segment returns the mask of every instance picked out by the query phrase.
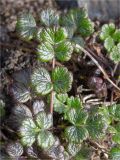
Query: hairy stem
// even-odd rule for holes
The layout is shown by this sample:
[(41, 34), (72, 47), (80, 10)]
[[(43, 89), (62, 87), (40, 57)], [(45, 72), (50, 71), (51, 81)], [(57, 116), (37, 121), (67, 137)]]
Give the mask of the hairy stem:
[[(53, 109), (54, 99), (54, 91), (52, 90), (50, 98), (50, 113), (53, 113)], [(52, 69), (56, 68), (55, 67), (55, 58), (53, 58), (52, 63)]]
[(75, 46), (78, 48), (82, 51), (91, 59), (92, 59), (92, 60), (101, 71), (107, 80), (108, 81), (119, 91), (120, 91), (120, 88), (111, 80), (106, 72), (100, 65), (96, 59), (86, 50), (82, 47), (78, 45)]

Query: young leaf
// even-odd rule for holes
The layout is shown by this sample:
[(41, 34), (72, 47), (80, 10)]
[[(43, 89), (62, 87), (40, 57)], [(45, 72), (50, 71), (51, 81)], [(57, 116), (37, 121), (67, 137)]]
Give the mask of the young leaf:
[(56, 46), (55, 51), (55, 55), (58, 60), (62, 62), (70, 60), (73, 50), (72, 44), (70, 42), (66, 41), (67, 42), (62, 42), (58, 45)]
[(31, 76), (32, 85), (34, 86), (38, 94), (39, 93), (43, 95), (47, 95), (46, 94), (50, 93), (53, 88), (50, 76), (47, 70), (43, 68), (37, 68), (37, 70), (36, 68)]
[(110, 159), (113, 160), (119, 160), (120, 158), (120, 148), (115, 147), (111, 149), (110, 152)]
[(35, 100), (33, 104), (33, 111), (34, 115), (36, 115), (40, 112), (44, 111), (45, 105), (43, 100)]
[(67, 33), (65, 29), (66, 28), (60, 28), (56, 27), (58, 28), (52, 28), (54, 29), (49, 28), (42, 30), (41, 35), (40, 36), (42, 37), (40, 37), (42, 41), (43, 41), (46, 42), (44, 41), (48, 42), (53, 45), (63, 42), (67, 37)]
[(108, 36), (105, 40), (104, 45), (108, 52), (112, 51), (111, 50), (114, 46), (115, 45), (114, 42), (113, 38), (109, 37)]
[(38, 144), (41, 148), (46, 149), (48, 149), (54, 144), (55, 140), (51, 132), (47, 131), (40, 131), (40, 133), (38, 135), (37, 141), (38, 139)]
[(59, 17), (58, 13), (51, 9), (46, 9), (48, 10), (43, 10), (40, 15), (41, 22), (45, 25), (49, 27), (52, 26), (58, 25), (59, 23)]
[(71, 57), (72, 51), (73, 53), (73, 48), (70, 42), (66, 41), (67, 35), (66, 30), (63, 28), (57, 28), (51, 29), (47, 28), (49, 29), (44, 29), (41, 33), (40, 37), (42, 41), (43, 41), (41, 45), (39, 45), (37, 50), (38, 52), (38, 58), (39, 56), (40, 60), (45, 61), (49, 61), (53, 59), (53, 57), (56, 57), (58, 60), (63, 61), (68, 61)]
[(79, 109), (83, 108), (82, 103), (80, 100), (80, 98), (71, 96), (71, 97), (67, 99), (67, 105), (71, 108), (77, 108), (75, 109), (79, 108)]
[(101, 115), (90, 115), (92, 116), (88, 117), (87, 122), (86, 120), (87, 129), (89, 133), (90, 137), (92, 137), (94, 139), (100, 139), (104, 135), (107, 128), (107, 125), (103, 116)]
[(26, 146), (30, 146), (34, 143), (35, 139), (36, 133), (38, 130), (38, 129), (35, 124), (31, 118), (28, 118), (24, 120), (20, 129), (20, 134), (22, 138), (21, 141), (22, 139), (22, 144)]
[(80, 143), (88, 137), (88, 133), (87, 129), (83, 127), (79, 127), (71, 126), (72, 127), (67, 127), (65, 130), (65, 135), (69, 142), (78, 143)]
[(76, 126), (80, 126), (85, 123), (88, 117), (88, 116), (87, 112), (84, 111), (78, 108), (79, 109), (75, 109), (74, 108), (70, 109), (66, 114), (66, 117), (68, 121), (72, 123), (72, 124)]
[(93, 24), (89, 19), (87, 13), (85, 9), (81, 8), (82, 9), (74, 9), (70, 10), (66, 16), (64, 17), (62, 21), (63, 25), (67, 26), (67, 28), (72, 28), (73, 30), (73, 32), (77, 32), (81, 34), (84, 37), (88, 36), (92, 33), (94, 29), (92, 28), (94, 28)]
[(115, 45), (110, 54), (110, 58), (116, 63), (120, 62), (120, 43), (118, 43), (116, 47)]
[(110, 36), (112, 36), (114, 34), (115, 30), (115, 25), (112, 23), (108, 24), (106, 24), (102, 26), (102, 30), (100, 34), (100, 39), (103, 40), (104, 40)]
[(36, 23), (34, 18), (30, 13), (28, 14), (24, 14), (19, 17), (16, 25), (17, 32), (19, 33), (21, 37), (27, 40), (28, 40), (32, 39), (36, 32)]
[(45, 112), (42, 112), (38, 113), (38, 114), (36, 118), (36, 121), (38, 125), (41, 129), (46, 129), (50, 128), (53, 124), (53, 119), (51, 114), (46, 115), (46, 113)]
[(68, 71), (68, 69), (64, 67), (57, 67), (53, 70), (52, 74), (53, 86), (54, 90), (58, 93), (65, 93), (71, 90), (71, 89), (73, 78), (72, 74)]

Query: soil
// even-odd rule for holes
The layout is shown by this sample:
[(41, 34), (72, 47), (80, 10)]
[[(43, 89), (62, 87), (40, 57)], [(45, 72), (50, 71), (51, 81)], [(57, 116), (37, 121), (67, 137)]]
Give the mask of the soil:
[[(36, 0), (38, 1), (32, 0), (0, 0), (0, 14), (1, 18), (0, 25), (0, 49), (1, 69), (0, 73), (1, 77), (1, 82), (0, 87), (1, 91), (0, 96), (5, 102), (6, 106), (6, 118), (10, 117), (11, 112), (11, 108), (14, 104), (12, 96), (9, 91), (9, 86), (13, 84), (14, 78), (13, 79), (15, 73), (19, 73), (22, 70), (27, 69), (31, 70), (39, 65), (43, 65), (50, 69), (49, 65), (44, 64), (36, 60), (35, 49), (37, 45), (37, 42), (25, 42), (19, 39), (15, 30), (16, 22), (17, 18), (20, 14), (24, 12), (28, 12), (32, 13), (34, 17), (38, 18), (40, 11), (45, 8), (54, 8), (57, 10), (64, 10), (74, 7), (81, 7), (81, 1), (71, 1), (69, 2), (60, 0)], [(81, 57), (73, 56), (71, 62), (65, 63), (69, 70), (73, 72), (74, 80), (73, 88), (69, 94), (72, 95), (76, 95), (79, 91), (82, 98), (90, 94), (95, 94), (94, 98), (99, 98), (101, 102), (105, 101), (109, 103), (111, 102), (111, 96), (113, 87), (104, 79), (103, 75), (101, 76), (104, 81), (109, 89), (109, 93), (106, 93), (106, 88), (98, 93), (97, 91), (96, 85), (91, 87), (91, 83), (88, 82), (92, 80), (90, 79), (84, 80), (88, 77), (91, 77), (97, 74), (98, 69), (90, 59), (85, 57), (86, 56)], [(98, 18), (95, 14), (96, 10), (97, 10), (95, 6), (99, 6), (94, 2), (94, 10), (92, 15), (91, 12), (91, 5), (89, 2), (89, 14), (95, 23), (95, 32), (93, 36), (86, 40), (88, 49), (101, 57), (98, 62), (107, 69), (107, 73), (111, 73), (111, 68), (113, 71), (114, 65), (106, 56), (104, 49), (101, 44), (97, 38), (96, 33), (100, 28), (103, 23), (108, 22), (112, 19), (118, 27), (120, 26), (119, 9), (114, 12), (114, 16), (107, 12), (107, 18), (102, 19), (99, 15)], [(98, 148), (92, 153), (93, 160), (99, 160), (103, 159), (108, 160), (104, 153), (102, 153)], [(105, 147), (109, 149), (112, 144), (111, 137), (108, 135), (104, 141), (99, 143)], [(14, 134), (16, 138), (16, 133), (12, 134), (11, 130), (7, 133), (7, 129), (3, 129), (4, 136), (7, 137), (8, 141), (14, 140), (13, 136)], [(119, 104), (120, 100), (120, 96), (117, 90), (114, 94), (113, 100), (115, 99)], [(120, 74), (120, 65), (119, 65), (115, 74), (115, 77), (118, 77)], [(48, 159), (48, 157), (45, 157), (46, 153), (42, 153), (42, 159)], [(19, 160), (23, 160), (27, 159), (24, 152), (24, 156)], [(90, 104), (86, 102), (86, 108), (90, 108)], [(115, 5), (119, 5), (119, 0), (116, 0)], [(86, 92), (85, 89), (93, 89), (91, 90)], [(28, 149), (32, 152), (34, 150)], [(99, 2), (102, 6), (106, 7)], [(56, 118), (59, 115), (55, 115)], [(102, 13), (104, 12), (99, 9)], [(87, 63), (85, 62), (87, 58)], [(37, 150), (36, 153), (40, 151)], [(103, 53), (103, 55), (100, 54)], [(112, 80), (115, 81), (115, 79)], [(36, 97), (33, 98), (36, 99)], [(106, 5), (108, 8), (107, 4)]]

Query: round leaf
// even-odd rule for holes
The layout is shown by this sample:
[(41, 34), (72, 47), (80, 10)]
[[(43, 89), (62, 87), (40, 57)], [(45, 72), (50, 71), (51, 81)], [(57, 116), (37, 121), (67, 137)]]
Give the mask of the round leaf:
[(65, 130), (65, 135), (69, 142), (80, 143), (88, 137), (88, 133), (87, 129), (83, 127), (79, 127), (71, 126), (72, 127), (67, 127)]
[(103, 25), (102, 30), (100, 35), (100, 39), (103, 40), (104, 40), (110, 36), (112, 36), (115, 31), (115, 25), (112, 23), (108, 24)]
[(41, 148), (46, 149), (48, 149), (54, 144), (55, 140), (51, 132), (47, 131), (41, 131), (38, 136), (37, 141), (38, 139), (38, 144)]
[(36, 23), (34, 18), (30, 13), (28, 14), (24, 14), (19, 17), (17, 21), (16, 27), (17, 31), (20, 35), (21, 37), (28, 40), (32, 39), (36, 32)]
[(79, 109), (83, 108), (82, 103), (80, 100), (80, 98), (71, 96), (71, 97), (67, 99), (67, 105), (71, 108), (77, 108), (75, 109), (79, 108)]
[(103, 116), (101, 115), (89, 115), (91, 116), (87, 119), (86, 123), (88, 132), (89, 132), (90, 137), (92, 137), (94, 139), (98, 139), (102, 138), (105, 133), (106, 130), (108, 126), (107, 127), (108, 123), (107, 125), (106, 122)]
[(38, 94), (39, 93), (43, 95), (47, 95), (46, 94), (50, 93), (53, 87), (52, 88), (52, 84), (50, 76), (47, 70), (43, 68), (37, 68), (37, 70), (36, 68), (31, 76), (32, 85), (34, 86)]
[(20, 134), (22, 138), (21, 140), (23, 145), (30, 146), (34, 143), (35, 139), (36, 133), (38, 130), (38, 129), (35, 124), (31, 118), (28, 118), (24, 120), (20, 129)]
[(37, 115), (39, 112), (44, 111), (44, 107), (45, 107), (44, 101), (40, 100), (35, 100), (33, 104), (33, 111), (34, 115)]
[(117, 46), (114, 46), (114, 47), (111, 52), (110, 54), (110, 58), (115, 62), (117, 63), (120, 62), (120, 44), (119, 42)]
[(69, 153), (73, 156), (74, 156), (80, 151), (81, 147), (81, 145), (80, 144), (70, 143), (69, 142), (67, 149)]
[(67, 42), (63, 42), (58, 45), (57, 46), (55, 49), (55, 55), (58, 60), (62, 61), (66, 61), (70, 60), (73, 50), (72, 44), (71, 43), (66, 41)]
[(115, 45), (114, 42), (113, 38), (109, 37), (105, 39), (104, 45), (106, 49), (110, 52), (111, 50), (114, 46)]
[(75, 109), (74, 108), (70, 109), (66, 114), (66, 117), (68, 121), (72, 123), (72, 124), (76, 126), (80, 126), (80, 125), (85, 123), (88, 117), (88, 116), (87, 112), (84, 111), (80, 109)]
[(38, 57), (41, 61), (46, 62), (52, 60), (54, 56), (54, 50), (51, 44), (47, 42), (42, 43), (41, 45), (39, 45), (37, 49)]
[(59, 21), (59, 17), (58, 13), (51, 9), (46, 9), (48, 10), (43, 10), (40, 15), (41, 20), (43, 24), (49, 27), (49, 26), (58, 25)]
[(20, 157), (23, 153), (23, 148), (21, 144), (17, 142), (13, 142), (15, 143), (9, 143), (6, 148), (6, 150), (9, 155), (9, 156), (13, 158), (13, 157), (16, 158)]
[(116, 29), (115, 33), (113, 34), (113, 38), (115, 42), (120, 42), (120, 29)]
[(53, 86), (54, 90), (58, 93), (65, 93), (71, 90), (71, 89), (73, 78), (72, 74), (69, 72), (67, 68), (61, 67), (57, 67), (53, 70), (52, 74)]
[(50, 128), (53, 124), (53, 119), (52, 114), (45, 115), (47, 114), (45, 112), (42, 112), (38, 113), (38, 114), (36, 118), (36, 121), (38, 125), (41, 129), (46, 129)]

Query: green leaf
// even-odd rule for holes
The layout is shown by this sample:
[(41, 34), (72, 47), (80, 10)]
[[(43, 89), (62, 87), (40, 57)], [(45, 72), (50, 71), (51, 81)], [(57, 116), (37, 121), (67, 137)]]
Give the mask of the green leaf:
[(54, 144), (55, 140), (51, 132), (47, 131), (40, 131), (40, 132), (37, 139), (38, 140), (38, 144), (41, 148), (46, 149), (48, 149)]
[(112, 136), (112, 139), (115, 143), (120, 144), (120, 133), (119, 132), (117, 133), (116, 134)]
[(17, 21), (16, 28), (19, 35), (23, 38), (27, 40), (28, 40), (32, 39), (36, 32), (36, 23), (34, 18), (30, 13), (28, 14), (24, 14), (19, 17)]
[(76, 144), (71, 142), (71, 143), (68, 144), (67, 151), (73, 156), (74, 156), (79, 152), (81, 148), (81, 144)]
[(75, 109), (74, 108), (70, 109), (66, 114), (66, 117), (68, 121), (72, 123), (73, 125), (78, 126), (82, 126), (80, 125), (85, 124), (86, 120), (87, 120), (88, 116), (87, 112), (84, 111), (78, 108), (79, 109)]
[(101, 108), (100, 106), (98, 113), (99, 111), (99, 114), (103, 116), (103, 120), (104, 118), (106, 122), (108, 125), (111, 123), (111, 118), (109, 112), (108, 107), (102, 106)]
[(79, 108), (79, 109), (83, 108), (82, 101), (81, 103), (80, 98), (71, 96), (71, 97), (67, 99), (67, 105), (71, 108)]
[(112, 36), (114, 34), (115, 30), (115, 25), (112, 23), (108, 24), (106, 24), (102, 26), (102, 29), (100, 35), (100, 39), (103, 40), (104, 40), (110, 36)]
[(69, 142), (80, 143), (88, 137), (88, 133), (87, 129), (83, 127), (79, 127), (71, 126), (72, 127), (67, 127), (65, 130), (65, 135)]
[(115, 45), (114, 42), (113, 38), (109, 37), (108, 36), (105, 40), (104, 45), (108, 52), (112, 51), (111, 50), (114, 46)]
[(74, 30), (71, 32), (76, 32), (81, 34), (81, 35), (85, 37), (90, 35), (93, 32), (94, 28), (93, 30), (94, 26), (93, 23), (89, 20), (86, 10), (83, 8), (79, 9), (73, 9), (69, 11), (67, 15), (64, 16), (62, 20), (62, 24), (64, 25), (68, 28), (71, 28), (67, 30)]
[(57, 67), (53, 70), (52, 75), (53, 87), (56, 92), (59, 93), (65, 93), (71, 90), (72, 83), (73, 79), (73, 77), (71, 73), (72, 72), (69, 72), (67, 68), (63, 67)]
[(37, 70), (36, 68), (31, 76), (32, 85), (34, 86), (38, 94), (39, 92), (40, 94), (45, 95), (51, 92), (52, 88), (53, 90), (51, 79), (49, 74), (47, 70), (43, 68), (37, 68)]
[(46, 42), (42, 43), (40, 46), (39, 44), (37, 49), (38, 57), (41, 61), (46, 62), (47, 62), (53, 59), (54, 57), (54, 51), (53, 47), (50, 43)]
[(94, 29), (94, 23), (92, 23), (90, 19), (86, 18), (85, 18), (80, 21), (79, 22), (78, 27), (78, 31), (80, 34), (81, 35), (84, 37), (88, 37), (89, 36), (93, 33)]
[(68, 98), (68, 94), (66, 93), (64, 94), (56, 94), (56, 97), (60, 102), (65, 103), (66, 102)]
[(58, 45), (56, 46), (55, 51), (55, 55), (58, 60), (62, 62), (70, 60), (73, 50), (72, 44), (70, 42), (66, 41), (67, 42), (62, 42)]
[(108, 107), (109, 112), (113, 117), (115, 114), (116, 108), (116, 104)]
[[(68, 95), (66, 94), (56, 94), (54, 97), (54, 111), (55, 111), (61, 114), (62, 113), (64, 113), (66, 109), (66, 105), (64, 104)], [(63, 101), (62, 102), (62, 100), (63, 100)]]
[(35, 139), (36, 133), (38, 130), (38, 129), (35, 124), (31, 118), (29, 118), (25, 119), (22, 123), (22, 125), (20, 129), (20, 134), (22, 138), (21, 141), (22, 139), (22, 144), (28, 146), (30, 146), (34, 143)]
[(53, 45), (60, 43), (66, 39), (67, 37), (67, 33), (65, 29), (66, 28), (60, 28), (56, 27), (58, 28), (52, 28), (54, 29), (49, 28), (42, 30), (41, 34), (39, 35), (42, 37), (40, 37), (42, 41), (46, 42), (44, 41), (46, 41)]
[(120, 62), (120, 44), (119, 42), (117, 46), (114, 46), (114, 47), (110, 53), (110, 58), (116, 63)]
[(120, 29), (116, 29), (115, 33), (113, 34), (113, 38), (115, 42), (120, 42)]
[(58, 25), (59, 21), (59, 16), (57, 12), (51, 9), (46, 9), (48, 10), (43, 10), (40, 15), (41, 22), (45, 25), (49, 27), (51, 26)]
[(37, 125), (42, 129), (46, 129), (50, 128), (53, 124), (53, 119), (51, 114), (46, 115), (46, 113), (44, 112), (39, 112), (36, 118)]
[(120, 121), (120, 104), (116, 104), (115, 117), (115, 119)]
[(90, 115), (86, 122), (87, 127), (90, 137), (94, 139), (99, 139), (103, 137), (108, 126), (107, 127), (108, 123), (107, 125), (106, 122), (104, 118), (104, 116), (100, 115)]
[(40, 37), (42, 41), (43, 41), (41, 45), (39, 45), (37, 51), (38, 49), (38, 55), (40, 59), (40, 60), (45, 61), (49, 61), (53, 59), (54, 57), (61, 61), (68, 61), (71, 57), (73, 50), (73, 48), (70, 42), (68, 41), (66, 41), (67, 35), (66, 30), (63, 28), (57, 28), (49, 29), (50, 28), (43, 30), (41, 33)]
[(113, 160), (119, 160), (120, 158), (120, 148), (115, 147), (111, 149), (110, 154), (110, 159)]
[(118, 123), (114, 124), (115, 129), (119, 132), (120, 132), (120, 120)]

